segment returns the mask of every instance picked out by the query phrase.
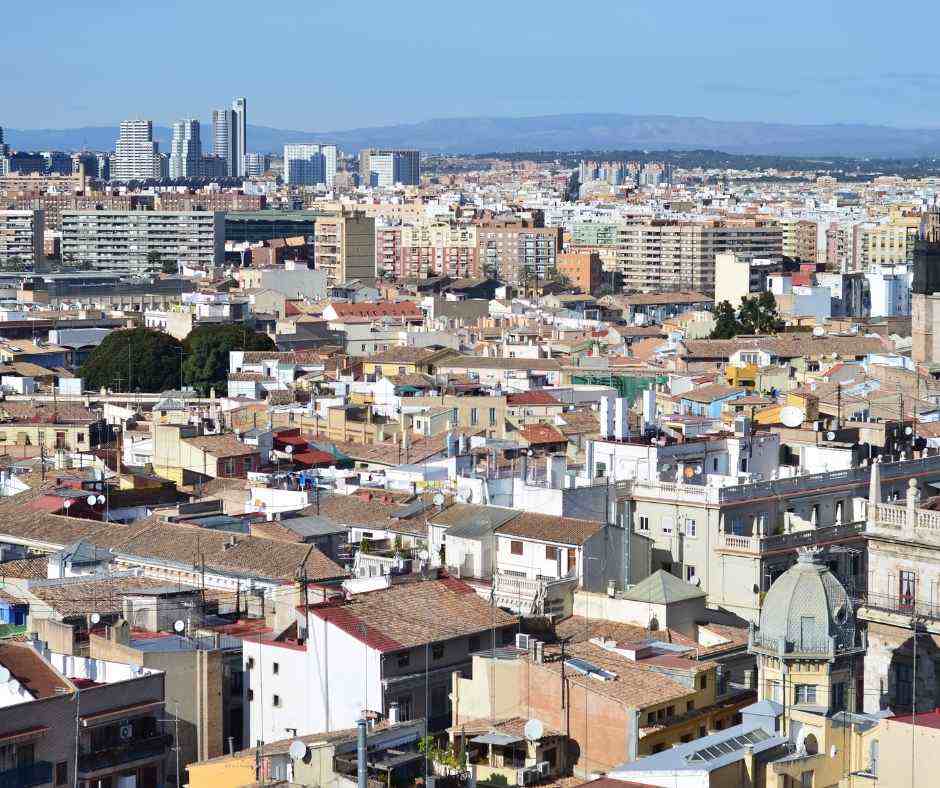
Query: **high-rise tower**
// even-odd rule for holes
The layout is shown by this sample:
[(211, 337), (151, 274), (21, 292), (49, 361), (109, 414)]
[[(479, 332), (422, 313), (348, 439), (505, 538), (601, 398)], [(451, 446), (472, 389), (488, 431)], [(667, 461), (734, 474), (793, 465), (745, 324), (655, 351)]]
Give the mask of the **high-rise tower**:
[(152, 120), (125, 120), (120, 123), (119, 137), (116, 143), (115, 154), (111, 162), (111, 179), (116, 180), (128, 180), (160, 178), (161, 172), (158, 142), (153, 141)]
[(235, 174), (241, 177), (246, 176), (246, 155), (247, 151), (246, 144), (247, 129), (246, 112), (246, 97), (238, 97), (233, 100), (232, 106), (235, 135), (233, 147), (234, 165)]
[(196, 177), (200, 176), (201, 145), (199, 120), (194, 119), (184, 119), (173, 124), (173, 133), (169, 163), (169, 177), (174, 179)]
[(913, 275), (911, 305), (912, 321), (912, 359), (917, 364), (931, 365), (940, 362), (940, 209), (934, 208), (925, 215), (921, 225), (920, 236), (914, 251)]
[(235, 127), (235, 114), (233, 110), (213, 110), (213, 154), (225, 160), (226, 166), (226, 176), (232, 177), (237, 174), (234, 157), (236, 128)]

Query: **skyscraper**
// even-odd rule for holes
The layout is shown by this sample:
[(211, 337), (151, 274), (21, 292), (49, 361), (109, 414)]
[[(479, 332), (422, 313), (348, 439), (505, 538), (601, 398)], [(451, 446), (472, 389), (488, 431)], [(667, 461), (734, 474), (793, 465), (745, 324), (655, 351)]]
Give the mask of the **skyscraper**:
[(238, 97), (233, 100), (232, 106), (235, 134), (232, 148), (235, 161), (235, 174), (241, 177), (246, 176), (246, 165), (245, 158), (247, 150), (246, 145), (247, 130), (246, 113), (246, 97)]
[(371, 148), (360, 151), (360, 181), (363, 186), (373, 186), (385, 188), (398, 184), (407, 185), (420, 185), (419, 151), (403, 149), (397, 150), (383, 150)]
[(160, 177), (159, 144), (153, 140), (152, 121), (146, 120), (125, 120), (120, 123), (119, 137), (116, 143), (116, 151), (111, 163), (111, 179), (118, 180), (151, 179)]
[(237, 172), (234, 159), (236, 129), (235, 124), (235, 114), (233, 110), (213, 110), (213, 154), (225, 160), (226, 164), (226, 176), (235, 176)]
[(184, 119), (173, 124), (173, 133), (169, 163), (169, 177), (172, 179), (197, 177), (201, 175), (200, 168), (201, 151), (200, 124), (197, 119)]
[(336, 146), (307, 143), (296, 143), (284, 145), (284, 180), (288, 185), (299, 186), (313, 186), (321, 184), (331, 188), (335, 180), (337, 153)]

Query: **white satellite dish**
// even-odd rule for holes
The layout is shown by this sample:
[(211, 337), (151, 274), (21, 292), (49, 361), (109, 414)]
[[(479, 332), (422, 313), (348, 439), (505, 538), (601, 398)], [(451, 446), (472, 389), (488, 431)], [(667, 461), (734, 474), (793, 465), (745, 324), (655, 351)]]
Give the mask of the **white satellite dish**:
[(836, 437), (836, 433), (833, 431), (828, 431), (826, 434), (826, 439), (829, 441), (834, 441)]
[(104, 495), (103, 495), (98, 494), (97, 499), (98, 504), (104, 504), (106, 499)]
[(175, 621), (173, 626), (175, 631), (179, 634), (183, 632), (185, 628), (185, 624), (183, 620), (179, 619)]
[(86, 503), (90, 506), (94, 506), (97, 502), (97, 497), (94, 495), (89, 495), (86, 499)]
[(306, 757), (308, 749), (306, 744), (302, 740), (296, 739), (290, 744), (289, 751), (290, 757), (295, 760), (300, 760)]
[(823, 336), (826, 334), (825, 328), (821, 326), (815, 326), (812, 331), (812, 335), (816, 337)]
[(293, 446), (291, 445), (287, 445), (284, 450), (284, 451), (289, 455), (293, 453)]
[(90, 620), (93, 625), (100, 623), (101, 617), (99, 613), (96, 612), (91, 614)]
[(541, 721), (533, 718), (527, 721), (524, 727), (524, 735), (526, 739), (531, 742), (535, 742), (540, 740), (544, 734), (544, 727)]
[(780, 412), (780, 421), (786, 426), (792, 428), (796, 428), (800, 426), (805, 419), (805, 414), (803, 410), (795, 406), (784, 406)]
[(904, 430), (905, 435), (909, 436), (912, 434), (913, 430), (911, 426), (906, 426)]
[(0, 666), (0, 684), (6, 683), (10, 680), (11, 676), (10, 671), (6, 667)]
[(703, 469), (701, 465), (696, 465), (695, 468), (695, 473), (697, 474), (701, 474)]
[(433, 497), (433, 504), (439, 507), (443, 505), (445, 501), (445, 498), (443, 494), (437, 491)]
[(429, 553), (427, 549), (423, 549), (419, 551), (418, 556), (421, 561), (427, 561), (429, 557)]

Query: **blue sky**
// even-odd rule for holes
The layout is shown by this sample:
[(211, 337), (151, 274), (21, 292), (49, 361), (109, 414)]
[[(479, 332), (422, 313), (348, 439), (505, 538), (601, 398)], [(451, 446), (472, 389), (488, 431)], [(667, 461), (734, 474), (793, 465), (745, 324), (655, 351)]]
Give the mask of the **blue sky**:
[(923, 2), (898, 7), (871, 2), (789, 0), (783, 3), (624, 0), (428, 2), (424, 0), (279, 0), (263, 3), (241, 0), (138, 3), (130, 0), (53, 0), (8, 5), (0, 31), (0, 125), (16, 128), (56, 128), (110, 124), (129, 116), (149, 117), (162, 124), (187, 115), (207, 119), (213, 106), (226, 106), (234, 95), (248, 96), (249, 123), (292, 129), (325, 131), (451, 116), (613, 112), (704, 116), (721, 120), (758, 120), (804, 123), (857, 122), (907, 126), (940, 126), (940, 66), (935, 57), (940, 4)]

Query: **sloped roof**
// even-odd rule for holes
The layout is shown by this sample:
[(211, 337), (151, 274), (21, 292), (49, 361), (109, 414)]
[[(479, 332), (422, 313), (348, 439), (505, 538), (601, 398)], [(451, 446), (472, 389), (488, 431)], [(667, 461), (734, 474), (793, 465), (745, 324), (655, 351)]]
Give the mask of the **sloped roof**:
[(621, 593), (622, 597), (629, 600), (647, 602), (653, 604), (668, 604), (698, 598), (702, 598), (707, 595), (701, 589), (686, 582), (672, 574), (660, 569), (639, 583)]

